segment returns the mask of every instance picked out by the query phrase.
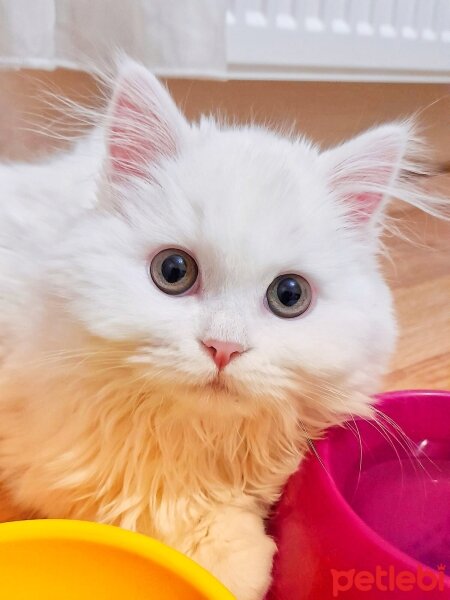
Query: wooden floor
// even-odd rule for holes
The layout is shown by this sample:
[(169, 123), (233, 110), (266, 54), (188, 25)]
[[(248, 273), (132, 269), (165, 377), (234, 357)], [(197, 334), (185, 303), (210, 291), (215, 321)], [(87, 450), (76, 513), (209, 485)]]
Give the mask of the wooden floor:
[(384, 382), (384, 389), (428, 388), (435, 389), (450, 389), (450, 223), (440, 222), (414, 209), (409, 209), (403, 212), (402, 218), (407, 226), (404, 231), (411, 241), (407, 242), (394, 237), (386, 240), (391, 260), (384, 260), (384, 269), (394, 295), (400, 330), (399, 343), (388, 374)]
[[(450, 88), (443, 85), (274, 82), (220, 82), (171, 80), (168, 84), (173, 94), (188, 116), (195, 119), (202, 113), (219, 112), (223, 118), (240, 122), (251, 120), (290, 127), (294, 123), (297, 129), (323, 145), (334, 144), (372, 125), (416, 114), (422, 131), (431, 142), (436, 162), (450, 162)], [(400, 337), (397, 351), (383, 385), (383, 389), (420, 388), (450, 388), (450, 223), (437, 221), (413, 209), (402, 209), (395, 206), (393, 211), (403, 235), (409, 238), (409, 242), (397, 237), (390, 237), (385, 240), (391, 259), (383, 261), (385, 273), (393, 290), (400, 327)], [(86, 75), (60, 70), (53, 73), (28, 72), (0, 74), (0, 155), (12, 158), (33, 158), (47, 149), (49, 141), (46, 137), (36, 135), (35, 129), (43, 125), (56, 130), (67, 127), (67, 120), (49, 106), (44, 90), (59, 91), (78, 101), (95, 104), (95, 83)], [(429, 182), (432, 189), (439, 189), (450, 198), (450, 178)]]

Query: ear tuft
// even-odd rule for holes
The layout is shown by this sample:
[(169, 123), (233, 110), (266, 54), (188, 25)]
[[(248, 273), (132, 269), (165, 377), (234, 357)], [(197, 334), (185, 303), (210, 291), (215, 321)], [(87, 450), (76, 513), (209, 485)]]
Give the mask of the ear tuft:
[(151, 166), (163, 158), (177, 155), (188, 125), (165, 88), (145, 67), (128, 59), (123, 59), (120, 63), (112, 97), (108, 107), (105, 131), (107, 150), (107, 175), (114, 181), (130, 177), (150, 178)]

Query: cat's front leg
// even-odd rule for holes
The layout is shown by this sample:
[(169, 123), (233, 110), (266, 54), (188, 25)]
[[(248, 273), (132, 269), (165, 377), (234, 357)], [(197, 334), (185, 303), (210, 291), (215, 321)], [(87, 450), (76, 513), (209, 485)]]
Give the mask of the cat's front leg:
[(192, 558), (212, 573), (240, 600), (262, 600), (270, 584), (273, 557), (277, 547), (274, 542), (265, 532), (263, 519), (257, 512), (253, 512), (249, 509), (229, 506), (220, 506), (208, 513), (202, 523), (201, 537), (195, 540), (194, 545), (189, 553)]

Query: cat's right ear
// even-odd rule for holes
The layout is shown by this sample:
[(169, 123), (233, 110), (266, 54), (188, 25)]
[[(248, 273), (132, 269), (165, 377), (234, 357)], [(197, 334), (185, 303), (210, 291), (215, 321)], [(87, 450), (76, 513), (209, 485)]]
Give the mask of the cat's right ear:
[(189, 127), (188, 123), (178, 109), (164, 86), (143, 66), (129, 59), (124, 59), (120, 62), (112, 96), (108, 107), (105, 126), (106, 158), (106, 175), (112, 182), (119, 182), (134, 177), (151, 179), (152, 166), (160, 162), (163, 158), (175, 156), (178, 152)]

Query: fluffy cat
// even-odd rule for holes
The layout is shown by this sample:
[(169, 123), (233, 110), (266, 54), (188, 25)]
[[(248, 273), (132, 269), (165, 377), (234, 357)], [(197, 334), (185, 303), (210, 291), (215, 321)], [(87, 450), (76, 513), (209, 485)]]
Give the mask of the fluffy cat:
[(184, 552), (215, 574), (241, 600), (261, 600), (268, 588), (275, 544), (265, 532), (264, 520), (290, 474), (296, 470), (309, 444), (323, 429), (352, 415), (370, 416), (371, 396), (393, 348), (396, 330), (390, 294), (376, 263), (384, 206), (390, 194), (434, 212), (408, 182), (408, 174), (418, 169), (411, 157), (417, 146), (409, 123), (397, 123), (377, 128), (325, 153), (301, 139), (287, 139), (259, 127), (226, 128), (209, 119), (189, 125), (159, 82), (143, 67), (125, 59), (121, 65), (103, 121), (69, 151), (39, 164), (0, 165), (0, 320), (1, 342), (0, 393), (0, 469), (13, 499), (20, 506), (44, 516), (85, 519), (114, 524), (151, 535)]

